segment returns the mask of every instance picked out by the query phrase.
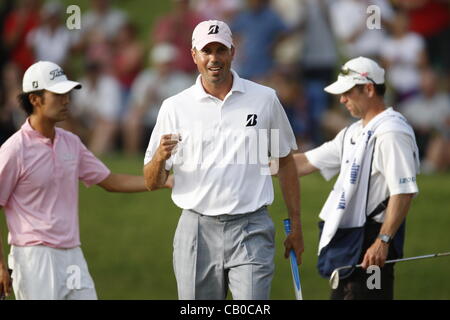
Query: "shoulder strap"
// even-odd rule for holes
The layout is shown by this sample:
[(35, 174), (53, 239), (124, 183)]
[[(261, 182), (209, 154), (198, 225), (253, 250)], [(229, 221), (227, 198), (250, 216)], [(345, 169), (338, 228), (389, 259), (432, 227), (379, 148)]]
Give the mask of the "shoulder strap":
[[(367, 216), (366, 221), (368, 221), (385, 210), (387, 207), (389, 201), (389, 197), (383, 201), (368, 215)], [(371, 177), (371, 173), (372, 169), (374, 154), (376, 146), (377, 141), (375, 136), (374, 147), (372, 153), (372, 155), (370, 165), (370, 171), (368, 185), (367, 189), (366, 208), (366, 213), (367, 211), (367, 207), (368, 203)]]
[(389, 197), (383, 201), (368, 215), (367, 220), (367, 221), (371, 219), (386, 209), (389, 201)]
[(342, 162), (344, 151), (345, 140), (347, 132), (349, 127), (347, 126), (345, 129), (343, 136), (343, 140), (341, 148), (341, 162)]

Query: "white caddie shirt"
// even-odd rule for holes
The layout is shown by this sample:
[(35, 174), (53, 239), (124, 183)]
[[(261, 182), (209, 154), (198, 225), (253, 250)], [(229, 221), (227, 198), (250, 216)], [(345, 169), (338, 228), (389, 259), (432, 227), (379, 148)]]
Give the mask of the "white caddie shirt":
[[(370, 173), (369, 195), (366, 215), (368, 215), (383, 201), (388, 197), (398, 194), (403, 194), (418, 193), (418, 187), (416, 181), (417, 172), (414, 158), (419, 156), (414, 152), (415, 148), (413, 139), (408, 135), (404, 133), (394, 132), (387, 132), (378, 136), (373, 155), (371, 175)], [(341, 161), (350, 161), (353, 159), (347, 158), (345, 150), (357, 144), (359, 139), (362, 139), (363, 128), (361, 119), (349, 127), (346, 132), (346, 128), (342, 129), (333, 140), (329, 141), (314, 149), (305, 153), (308, 160), (314, 167), (318, 168), (325, 179), (329, 180), (339, 172), (341, 167)], [(376, 216), (374, 220), (381, 223), (384, 221), (384, 211)]]
[(161, 106), (156, 125), (152, 133), (144, 161), (146, 165), (152, 158), (159, 145), (161, 136), (165, 134), (178, 134), (182, 137), (176, 152), (166, 162), (165, 170), (173, 169), (175, 181), (171, 197), (178, 207), (192, 210), (206, 215), (237, 214), (252, 212), (265, 205), (270, 205), (273, 201), (274, 195), (271, 176), (269, 170), (269, 153), (272, 158), (286, 157), (293, 150), (297, 149), (296, 140), (284, 110), (273, 89), (255, 83), (241, 78), (233, 69), (233, 86), (223, 101), (206, 93), (201, 83), (201, 75), (193, 86), (165, 100)]

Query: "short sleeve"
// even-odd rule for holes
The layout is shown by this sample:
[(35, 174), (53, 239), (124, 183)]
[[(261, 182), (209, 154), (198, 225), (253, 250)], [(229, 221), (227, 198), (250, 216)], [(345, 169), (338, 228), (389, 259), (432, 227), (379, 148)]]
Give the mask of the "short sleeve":
[[(166, 99), (166, 101), (164, 101), (158, 114), (157, 120), (154, 128), (151, 135), (146, 153), (145, 152), (144, 165), (150, 162), (154, 155), (160, 143), (161, 137), (166, 134), (177, 134), (176, 129), (173, 123), (168, 110), (169, 106)], [(171, 156), (166, 162), (165, 169), (169, 171), (172, 167), (173, 163), (173, 159)]]
[(0, 180), (1, 184), (0, 191), (0, 206), (5, 206), (14, 190), (20, 177), (21, 167), (21, 160), (22, 158), (19, 149), (11, 145), (3, 145), (0, 149)]
[(339, 172), (341, 167), (342, 150), (342, 146), (344, 142), (345, 133), (348, 128), (345, 128), (339, 132), (333, 140), (324, 143), (320, 146), (316, 148), (305, 153), (305, 155), (310, 163), (315, 167), (319, 169), (323, 177), (327, 180), (329, 180)]
[(79, 170), (79, 179), (85, 184), (86, 188), (99, 183), (104, 180), (110, 175), (111, 171), (97, 158), (79, 141), (80, 145)]
[(390, 195), (416, 193), (418, 192), (418, 187), (416, 181), (417, 170), (416, 165), (416, 158), (419, 155), (415, 153), (414, 143), (411, 137), (403, 133), (388, 132), (378, 137), (376, 142), (379, 144), (378, 151), (378, 155), (374, 159), (374, 167), (380, 171), (383, 174), (387, 184)]
[[(274, 132), (270, 132), (270, 151), (271, 157), (280, 158), (288, 156), (291, 150), (298, 150), (297, 146), (295, 136), (292, 129), (286, 114), (280, 102), (275, 93), (273, 95), (273, 101), (271, 111), (271, 122), (270, 126), (271, 130), (277, 130)], [(278, 132), (278, 137), (272, 134), (275, 133)]]

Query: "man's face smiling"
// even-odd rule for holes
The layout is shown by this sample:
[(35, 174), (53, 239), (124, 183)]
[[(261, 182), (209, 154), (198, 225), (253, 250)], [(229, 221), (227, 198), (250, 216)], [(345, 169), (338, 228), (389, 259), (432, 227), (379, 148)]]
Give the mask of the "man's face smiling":
[(218, 85), (226, 83), (230, 79), (231, 75), (230, 73), (231, 65), (234, 55), (234, 48), (229, 48), (218, 42), (212, 42), (203, 47), (201, 50), (197, 50), (196, 48), (192, 49), (192, 57), (202, 77), (202, 81), (206, 84)]

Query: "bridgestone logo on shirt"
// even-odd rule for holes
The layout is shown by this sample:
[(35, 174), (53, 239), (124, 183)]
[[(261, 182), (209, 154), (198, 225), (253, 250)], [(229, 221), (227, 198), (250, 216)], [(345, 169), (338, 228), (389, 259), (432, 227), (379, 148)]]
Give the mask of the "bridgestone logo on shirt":
[(255, 114), (249, 114), (247, 117), (247, 121), (246, 125), (247, 127), (251, 126), (255, 126), (257, 123), (257, 115)]

